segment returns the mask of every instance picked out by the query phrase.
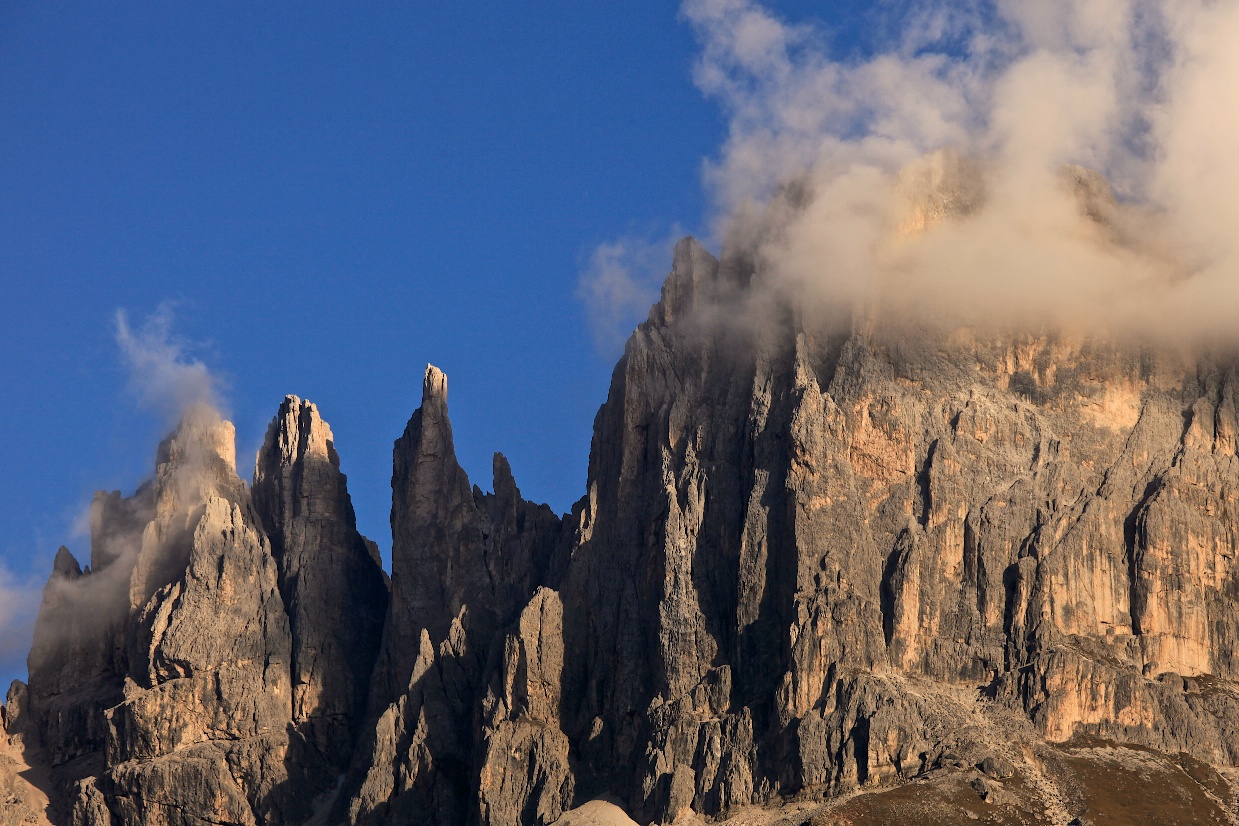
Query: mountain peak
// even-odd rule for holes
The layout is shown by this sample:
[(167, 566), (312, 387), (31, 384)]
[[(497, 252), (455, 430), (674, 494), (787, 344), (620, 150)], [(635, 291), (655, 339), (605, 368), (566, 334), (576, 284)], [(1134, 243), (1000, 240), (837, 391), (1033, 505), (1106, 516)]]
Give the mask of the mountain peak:
[(712, 297), (720, 262), (692, 236), (687, 236), (678, 241), (674, 249), (672, 270), (662, 285), (660, 301), (651, 309), (650, 322), (660, 325), (667, 325), (691, 313), (693, 309)]
[[(1233, 516), (1239, 496), (1239, 367), (1227, 360), (1179, 361), (1140, 347), (1075, 336), (903, 325), (880, 316), (862, 326), (827, 327), (775, 294), (757, 324), (696, 323), (718, 305), (743, 306), (758, 269), (741, 253), (718, 260), (690, 237), (679, 243), (660, 301), (630, 341), (595, 424), (585, 495), (567, 518), (523, 499), (505, 457), (494, 454), (492, 494), (474, 486), (456, 458), (444, 372), (427, 365), (421, 403), (393, 448), (391, 589), (357, 524), (328, 426), (312, 403), (289, 395), (271, 422), (248, 491), (231, 471), (232, 428), (211, 411), (193, 411), (161, 449), (156, 482), (129, 500), (103, 494), (91, 514), (103, 564), (86, 576), (67, 549), (58, 554), (31, 655), (30, 722), (44, 740), (79, 826), (169, 826), (202, 819), (255, 826), (324, 822), (363, 826), (415, 823), (551, 826), (575, 801), (608, 796), (641, 821), (665, 823), (794, 801), (794, 820), (904, 821), (894, 787), (909, 784), (972, 813), (1007, 804), (1065, 821), (1110, 805), (1101, 786), (1148, 771), (1221, 823), (1222, 774), (1239, 764), (1234, 721), (1239, 718), (1239, 581)], [(922, 170), (927, 192), (951, 191), (960, 160), (942, 157)], [(102, 618), (89, 589), (112, 581), (129, 590), (115, 619)], [(1106, 205), (1107, 191), (1088, 174), (1071, 174), (1084, 204)], [(928, 202), (921, 219), (953, 218), (967, 199)]]
[(157, 463), (199, 468), (218, 463), (235, 475), (236, 469), (235, 444), (235, 429), (232, 423), (224, 419), (214, 407), (206, 404), (195, 404), (184, 412), (174, 432), (161, 444)]
[(427, 364), (424, 375), (422, 399), (423, 406), (429, 402), (435, 402), (446, 405), (448, 389), (446, 375), (443, 371), (431, 364)]

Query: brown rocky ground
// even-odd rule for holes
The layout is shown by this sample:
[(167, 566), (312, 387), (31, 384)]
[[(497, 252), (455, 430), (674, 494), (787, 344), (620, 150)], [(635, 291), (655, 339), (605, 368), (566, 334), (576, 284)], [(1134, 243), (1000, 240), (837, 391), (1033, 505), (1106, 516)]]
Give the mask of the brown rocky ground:
[(1040, 826), (1044, 824), (1091, 824), (1095, 826), (1171, 826), (1175, 824), (1234, 824), (1236, 820), (1234, 789), (1219, 773), (1187, 756), (1172, 757), (1149, 750), (1096, 742), (1078, 742), (1060, 748), (1042, 747), (1007, 780), (998, 780), (975, 771), (925, 778), (891, 790), (868, 792), (823, 809), (807, 821), (815, 826), (873, 826), (896, 823), (912, 826), (943, 826), (966, 823), (991, 824), (995, 826)]
[(0, 730), (0, 826), (50, 826), (48, 815), (49, 798), (43, 789), (49, 788), (49, 779), (46, 774), (31, 766), (27, 760), (21, 735), (8, 737)]
[[(1029, 751), (1007, 779), (989, 776), (979, 768), (936, 770), (901, 786), (859, 790), (843, 799), (824, 802), (802, 799), (776, 809), (750, 808), (732, 812), (718, 823), (729, 826), (958, 826), (965, 824), (996, 826), (1218, 826), (1239, 823), (1234, 781), (1185, 754), (1173, 757), (1150, 750), (1097, 741), (1077, 741), (1061, 747), (1040, 746)], [(632, 820), (611, 806), (615, 820), (567, 819), (588, 809), (582, 807), (565, 816), (564, 826), (634, 824)], [(688, 826), (710, 822), (692, 816), (676, 822)]]

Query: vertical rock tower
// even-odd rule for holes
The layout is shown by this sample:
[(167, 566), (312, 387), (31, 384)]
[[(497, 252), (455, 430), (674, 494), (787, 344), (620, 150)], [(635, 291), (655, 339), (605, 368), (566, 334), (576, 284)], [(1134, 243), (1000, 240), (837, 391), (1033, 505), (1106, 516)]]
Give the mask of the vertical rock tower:
[[(474, 820), (491, 787), (514, 782), (518, 789), (502, 795), (504, 806), (542, 805), (548, 823), (571, 804), (572, 788), (566, 762), (567, 742), (558, 743), (562, 763), (550, 768), (540, 763), (523, 776), (482, 770), (488, 781), (479, 785), (480, 748), (491, 727), (481, 706), (493, 661), (506, 653), (505, 632), (554, 568), (561, 543), (562, 524), (548, 507), (523, 501), (504, 456), (495, 454), (493, 494), (485, 494), (471, 484), (456, 458), (447, 408), (447, 377), (432, 365), (426, 369), (421, 405), (394, 446), (392, 592), (382, 646), (372, 683), (371, 708), (378, 720), (357, 753), (351, 794), (335, 815), (352, 823), (462, 823)], [(538, 804), (526, 803), (530, 796), (547, 799)], [(558, 711), (543, 710), (554, 719)]]
[(287, 612), (291, 636), (292, 714), (294, 728), (330, 771), (331, 781), (347, 768), (354, 743), (366, 714), (371, 672), (376, 659), (386, 613), (388, 585), (376, 546), (357, 532), (355, 516), (330, 429), (313, 404), (288, 395), (271, 424), (257, 460), (252, 493), (255, 510), (269, 539), (279, 575), (279, 589)]
[(371, 544), (359, 535), (330, 432), (313, 405), (289, 396), (270, 425), (250, 489), (236, 476), (231, 425), (196, 409), (160, 449), (155, 479), (129, 498), (103, 493), (93, 503), (91, 566), (58, 553), (30, 658), (30, 686), (11, 690), (4, 726), (39, 746), (54, 776), (53, 821), (85, 826), (239, 824), (551, 824), (578, 803), (607, 796), (645, 823), (878, 789), (955, 772), (975, 799), (1000, 807), (1005, 780), (1051, 822), (1068, 822), (1085, 804), (1047, 789), (1049, 767), (1081, 785), (1120, 754), (1136, 755), (1164, 790), (1182, 780), (1195, 822), (1225, 822), (1226, 784), (1218, 773), (1239, 767), (1239, 425), (1236, 359), (1063, 334), (939, 326), (872, 312), (852, 318), (818, 319), (761, 289), (761, 268), (739, 253), (716, 259), (691, 238), (681, 241), (659, 301), (629, 340), (595, 424), (585, 495), (564, 518), (522, 498), (506, 460), (495, 455), (492, 494), (473, 486), (456, 459), (444, 374), (428, 367), (420, 405), (394, 446), (391, 588)]
[(130, 499), (102, 493), (92, 507), (92, 568), (84, 570), (63, 548), (45, 592), (31, 657), (29, 697), (24, 710), (51, 764), (58, 787), (56, 819), (77, 824), (300, 823), (311, 817), (314, 796), (330, 791), (346, 765), (365, 706), (365, 687), (376, 656), (386, 598), (385, 578), (374, 550), (358, 533), (328, 428), (312, 405), (290, 397), (282, 406), (259, 456), (254, 495), (236, 475), (233, 427), (208, 408), (192, 409), (159, 449), (155, 479)]

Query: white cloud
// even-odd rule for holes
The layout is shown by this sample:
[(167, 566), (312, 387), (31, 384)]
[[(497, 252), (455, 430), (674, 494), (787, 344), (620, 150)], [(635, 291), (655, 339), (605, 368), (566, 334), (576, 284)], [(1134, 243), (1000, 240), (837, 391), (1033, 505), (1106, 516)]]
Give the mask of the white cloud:
[[(41, 597), (41, 584), (29, 578), (21, 578), (0, 564), (0, 668), (24, 668), (23, 663), (31, 643), (33, 628)], [(8, 688), (0, 685), (0, 693)]]
[[(805, 299), (835, 304), (893, 298), (973, 317), (1021, 316), (1098, 325), (1185, 327), (1188, 319), (1211, 318), (1218, 332), (1239, 309), (1239, 198), (1239, 160), (1231, 138), (1239, 120), (1239, 0), (1064, 0), (951, 3), (933, 0), (902, 5), (874, 53), (840, 60), (831, 54), (825, 32), (781, 18), (753, 0), (685, 0), (681, 10), (702, 43), (694, 78), (704, 94), (717, 101), (729, 118), (728, 138), (706, 170), (720, 238), (754, 245), (763, 283)], [(1073, 164), (1100, 171), (1114, 184), (1119, 199), (1101, 208), (1107, 193), (1067, 170)], [(968, 210), (939, 209), (943, 187), (974, 191)], [(793, 209), (779, 196), (792, 183), (802, 195)], [(932, 220), (909, 219), (908, 209), (932, 212)]]
[(131, 326), (126, 311), (118, 310), (115, 318), (117, 343), (130, 374), (130, 384), (142, 405), (163, 416), (168, 425), (174, 425), (185, 411), (201, 405), (219, 409), (219, 381), (201, 361), (188, 355), (183, 343), (173, 338), (171, 331), (173, 316), (171, 305), (163, 304), (137, 327)]

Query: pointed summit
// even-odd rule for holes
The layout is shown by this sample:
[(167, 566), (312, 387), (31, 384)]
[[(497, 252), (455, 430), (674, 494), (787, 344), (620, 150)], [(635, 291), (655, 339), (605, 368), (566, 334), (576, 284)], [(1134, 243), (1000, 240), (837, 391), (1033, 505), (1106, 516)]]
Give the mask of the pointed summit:
[(544, 577), (550, 558), (559, 544), (561, 523), (549, 507), (523, 501), (505, 457), (495, 455), (493, 495), (473, 487), (457, 459), (446, 403), (448, 377), (434, 366), (426, 367), (422, 402), (393, 448), (392, 563), (391, 596), (382, 647), (372, 680), (371, 713), (376, 723), (361, 744), (353, 766), (365, 769), (349, 780), (346, 821), (369, 826), (398, 822), (467, 823), (479, 799), (460, 770), (475, 759), (469, 730), (486, 687), (483, 670), (494, 644), (503, 645), (501, 631), (516, 619)]
[(278, 458), (282, 464), (295, 461), (299, 458), (311, 456), (338, 464), (332, 446), (333, 437), (329, 426), (322, 419), (315, 405), (290, 394), (284, 398), (275, 417), (270, 424), (262, 447), (257, 457), (260, 465), (264, 459)]
[(446, 405), (447, 397), (447, 376), (443, 371), (431, 364), (427, 364), (424, 376), (422, 402), (423, 406), (431, 401), (436, 401)]
[(181, 418), (175, 431), (160, 447), (157, 463), (174, 463), (202, 465), (220, 463), (235, 474), (235, 429), (231, 422), (225, 420), (215, 408), (205, 404), (197, 404), (187, 410)]
[(62, 545), (59, 549), (54, 559), (52, 577), (70, 580), (74, 580), (84, 575), (79, 562), (69, 549)]
[(712, 295), (719, 269), (719, 261), (692, 236), (686, 236), (677, 243), (674, 250), (672, 270), (663, 284), (660, 301), (651, 309), (650, 322), (660, 325), (669, 324), (687, 315), (704, 300), (708, 300)]
[[(375, 678), (376, 688), (383, 697), (393, 697), (406, 688), (422, 628), (429, 628), (434, 639), (443, 637), (451, 620), (449, 584), (444, 580), (447, 550), (445, 543), (461, 541), (449, 536), (462, 523), (472, 525), (473, 496), (469, 480), (456, 458), (452, 430), (447, 409), (447, 377), (441, 370), (428, 364), (424, 375), (422, 403), (409, 420), (403, 435), (394, 443), (391, 522), (393, 534), (391, 614)], [(479, 576), (485, 576), (481, 565), (462, 566), (462, 576), (472, 570)]]
[(140, 611), (158, 590), (184, 574), (194, 534), (206, 503), (218, 496), (232, 503), (248, 505), (248, 493), (235, 471), (235, 427), (210, 406), (199, 403), (185, 412), (175, 432), (161, 443), (157, 452), (155, 477), (152, 494), (154, 517), (142, 534), (133, 573), (129, 585), (130, 609)]
[(279, 574), (279, 586), (292, 631), (293, 722), (319, 753), (336, 762), (331, 775), (346, 767), (367, 697), (367, 686), (381, 637), (387, 601), (387, 588), (381, 567), (356, 527), (355, 515), (330, 428), (313, 403), (287, 395), (271, 423), (257, 457), (252, 493), (255, 508), (271, 543)]

